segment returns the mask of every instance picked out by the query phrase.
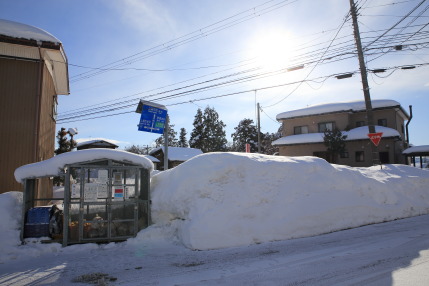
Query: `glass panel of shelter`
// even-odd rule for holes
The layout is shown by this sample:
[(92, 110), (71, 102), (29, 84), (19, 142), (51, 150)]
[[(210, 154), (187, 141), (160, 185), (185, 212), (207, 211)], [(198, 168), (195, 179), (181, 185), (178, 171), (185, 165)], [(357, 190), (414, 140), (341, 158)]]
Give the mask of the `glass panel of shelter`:
[(71, 242), (76, 242), (88, 240), (95, 240), (118, 239), (132, 236), (136, 234), (138, 229), (138, 202), (140, 173), (138, 168), (129, 166), (118, 166), (120, 164), (115, 164), (119, 167), (110, 168), (106, 166), (91, 167), (70, 167), (70, 196), (69, 221), (69, 231), (68, 240)]

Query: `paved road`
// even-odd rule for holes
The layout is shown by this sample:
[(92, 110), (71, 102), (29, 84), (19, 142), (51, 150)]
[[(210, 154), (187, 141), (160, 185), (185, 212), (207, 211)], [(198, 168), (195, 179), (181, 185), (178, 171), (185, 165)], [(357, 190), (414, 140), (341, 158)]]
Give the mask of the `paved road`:
[(313, 237), (212, 251), (192, 251), (181, 247), (162, 244), (141, 246), (119, 245), (100, 248), (95, 247), (87, 251), (42, 256), (34, 259), (23, 259), (0, 265), (0, 285), (79, 285), (80, 283), (70, 283), (72, 279), (87, 273), (101, 272), (118, 279), (114, 281), (109, 281), (107, 285), (295, 285), (429, 285), (429, 215), (417, 217), (379, 224)]

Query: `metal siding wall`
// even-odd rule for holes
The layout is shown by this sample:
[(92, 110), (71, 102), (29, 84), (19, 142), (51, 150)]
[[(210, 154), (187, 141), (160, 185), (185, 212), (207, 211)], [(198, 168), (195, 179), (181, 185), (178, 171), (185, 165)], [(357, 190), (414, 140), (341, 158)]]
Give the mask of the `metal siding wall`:
[[(55, 89), (52, 78), (45, 65), (43, 76), (43, 86), (41, 106), (40, 128), (38, 149), (39, 161), (42, 161), (50, 158), (54, 156), (55, 140), (55, 122), (52, 116), (52, 108), (54, 100), (55, 93)], [(39, 180), (39, 186), (38, 197), (52, 197), (52, 181), (48, 177), (43, 179)]]
[(36, 100), (38, 88), (38, 76), (39, 64), (35, 62), (6, 59), (0, 59), (0, 132), (1, 136), (0, 143), (0, 193), (11, 191), (23, 191), (23, 185), (16, 182), (14, 176), (14, 172), (16, 168), (22, 165), (27, 164), (33, 161), (34, 153), (33, 145), (34, 141), (34, 123), (36, 111)]

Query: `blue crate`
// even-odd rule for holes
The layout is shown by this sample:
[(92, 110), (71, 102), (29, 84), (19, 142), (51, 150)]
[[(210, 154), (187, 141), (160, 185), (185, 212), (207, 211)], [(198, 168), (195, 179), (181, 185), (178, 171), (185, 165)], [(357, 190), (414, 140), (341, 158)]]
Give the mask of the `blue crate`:
[(35, 207), (28, 210), (26, 223), (29, 224), (49, 224), (50, 218), (50, 211), (52, 207), (53, 206), (48, 206), (50, 207)]
[(27, 238), (50, 237), (49, 227), (49, 223), (47, 224), (25, 224), (24, 227), (24, 237)]

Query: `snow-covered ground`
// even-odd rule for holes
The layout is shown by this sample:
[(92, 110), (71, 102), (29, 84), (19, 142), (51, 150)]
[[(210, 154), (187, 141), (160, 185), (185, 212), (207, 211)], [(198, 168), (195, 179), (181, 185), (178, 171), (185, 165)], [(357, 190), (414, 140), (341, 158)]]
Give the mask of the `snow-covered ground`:
[[(382, 167), (354, 168), (330, 164), (321, 159), (312, 157), (282, 157), (253, 154), (227, 153), (211, 153), (198, 156), (177, 167), (153, 176), (151, 184), (153, 226), (139, 232), (137, 237), (123, 243), (102, 245), (91, 244), (62, 247), (58, 244), (41, 244), (34, 241), (19, 246), (20, 194), (12, 192), (0, 195), (1, 230), (0, 235), (0, 285), (47, 285), (68, 284), (81, 275), (93, 273), (106, 273), (104, 280), (114, 285), (354, 285), (421, 285), (427, 285), (429, 281), (427, 270), (429, 263), (429, 213), (429, 171), (402, 165), (387, 165)], [(373, 224), (408, 217), (413, 218), (382, 224)], [(372, 225), (340, 232), (335, 231), (368, 225)]]

